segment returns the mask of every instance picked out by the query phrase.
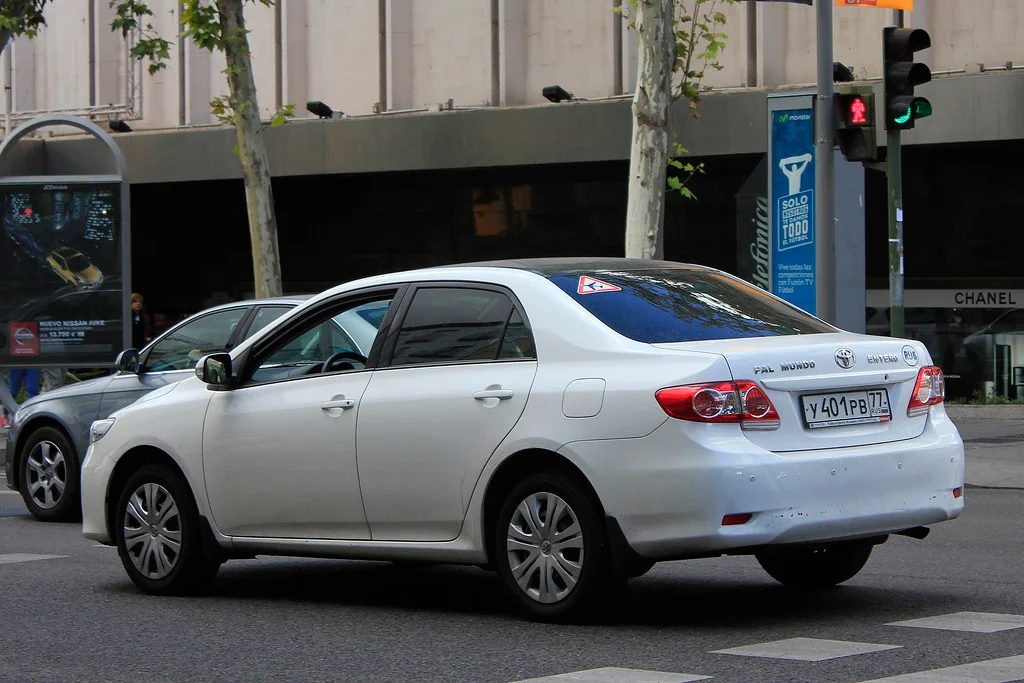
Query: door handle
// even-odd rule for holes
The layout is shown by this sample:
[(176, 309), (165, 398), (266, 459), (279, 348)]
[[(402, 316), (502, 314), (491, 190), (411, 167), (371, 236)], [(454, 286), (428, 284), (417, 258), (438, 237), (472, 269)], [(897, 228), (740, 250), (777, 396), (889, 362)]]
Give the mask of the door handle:
[(331, 400), (323, 402), (320, 406), (322, 410), (327, 411), (334, 409), (339, 409), (344, 410), (349, 409), (355, 406), (355, 401), (350, 399), (338, 399), (336, 400)]
[(474, 398), (478, 400), (491, 399), (507, 400), (512, 398), (514, 395), (514, 391), (510, 389), (487, 389), (489, 390), (480, 391), (474, 394)]

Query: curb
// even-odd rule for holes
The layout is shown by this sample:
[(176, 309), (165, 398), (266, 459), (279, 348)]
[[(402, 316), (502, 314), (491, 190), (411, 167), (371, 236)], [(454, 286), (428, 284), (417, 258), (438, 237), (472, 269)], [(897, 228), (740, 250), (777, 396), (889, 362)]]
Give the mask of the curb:
[(944, 408), (951, 419), (990, 419), (1013, 420), (1024, 420), (1024, 404), (980, 405), (948, 404)]

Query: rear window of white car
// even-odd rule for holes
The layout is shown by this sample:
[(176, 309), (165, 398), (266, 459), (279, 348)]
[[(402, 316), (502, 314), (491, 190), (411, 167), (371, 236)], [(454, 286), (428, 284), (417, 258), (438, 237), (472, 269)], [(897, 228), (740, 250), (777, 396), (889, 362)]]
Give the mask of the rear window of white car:
[(583, 307), (609, 327), (628, 338), (647, 343), (664, 343), (832, 332), (834, 328), (799, 309), (776, 299), (753, 285), (715, 271), (685, 268), (627, 271), (546, 273), (547, 277)]

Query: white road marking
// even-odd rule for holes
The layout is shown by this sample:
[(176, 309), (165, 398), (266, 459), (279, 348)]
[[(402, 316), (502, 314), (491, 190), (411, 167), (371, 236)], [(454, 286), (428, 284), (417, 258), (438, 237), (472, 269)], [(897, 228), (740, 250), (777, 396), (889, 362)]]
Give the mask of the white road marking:
[(20, 493), (18, 491), (8, 490), (0, 490), (0, 495), (20, 496)]
[(981, 633), (991, 633), (1024, 627), (1024, 615), (1002, 614), (978, 612), (959, 612), (950, 614), (889, 623), (885, 625)]
[(862, 683), (879, 683), (883, 682), (894, 683), (1008, 683), (1024, 680), (1024, 655), (1020, 655), (925, 671), (866, 681)]
[(70, 556), (58, 555), (46, 555), (36, 554), (15, 553), (11, 554), (0, 554), (0, 564), (16, 563), (40, 560), (66, 558)]
[(607, 667), (561, 674), (539, 678), (527, 679), (516, 683), (535, 683), (551, 681), (555, 682), (590, 683), (687, 683), (691, 681), (707, 680), (711, 677), (692, 674), (663, 672), (613, 667)]
[(903, 646), (808, 638), (792, 638), (781, 640), (715, 651), (711, 653), (793, 660), (817, 662), (836, 658), (901, 648)]

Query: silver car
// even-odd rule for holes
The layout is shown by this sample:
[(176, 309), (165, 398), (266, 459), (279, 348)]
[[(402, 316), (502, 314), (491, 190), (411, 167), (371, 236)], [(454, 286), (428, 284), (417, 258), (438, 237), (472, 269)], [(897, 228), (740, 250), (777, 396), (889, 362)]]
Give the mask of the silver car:
[(191, 376), (197, 359), (212, 352), (229, 350), (305, 300), (303, 296), (230, 303), (205, 310), (172, 327), (141, 350), (129, 349), (118, 355), (115, 374), (67, 386), (38, 396), (22, 404), (15, 415), (7, 437), (5, 462), (7, 487), (20, 492), (29, 511), (41, 521), (73, 521), (80, 517), (79, 483), (80, 465), (88, 445), (89, 426), (95, 420), (104, 418), (153, 390)]

